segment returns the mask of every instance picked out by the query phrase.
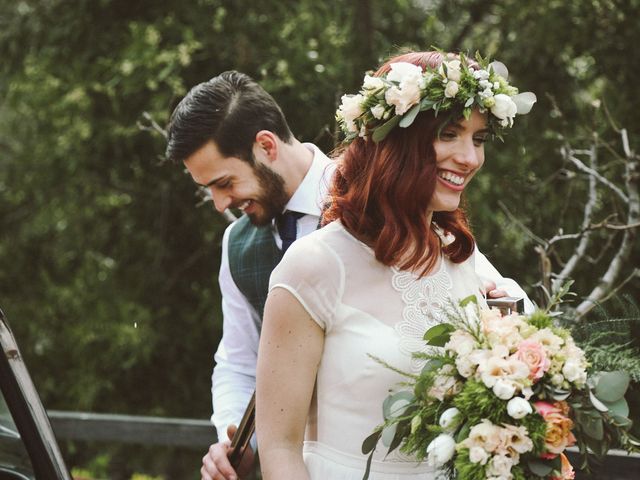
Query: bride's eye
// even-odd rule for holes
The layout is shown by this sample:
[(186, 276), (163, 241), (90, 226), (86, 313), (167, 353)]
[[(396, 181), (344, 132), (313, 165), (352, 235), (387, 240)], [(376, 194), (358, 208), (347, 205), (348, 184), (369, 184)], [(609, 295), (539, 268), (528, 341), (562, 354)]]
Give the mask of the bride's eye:
[(473, 141), (475, 146), (482, 146), (487, 140), (487, 135), (482, 135), (478, 136), (474, 136), (473, 138)]
[(439, 139), (444, 141), (451, 140), (455, 139), (457, 135), (454, 131), (448, 130), (444, 130), (446, 131), (441, 132), (439, 136)]

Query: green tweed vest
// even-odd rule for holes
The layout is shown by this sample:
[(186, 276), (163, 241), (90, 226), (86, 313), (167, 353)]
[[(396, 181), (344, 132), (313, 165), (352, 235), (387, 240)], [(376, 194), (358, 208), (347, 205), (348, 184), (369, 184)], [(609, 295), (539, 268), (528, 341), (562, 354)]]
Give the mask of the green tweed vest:
[(276, 244), (270, 226), (256, 227), (250, 223), (249, 219), (246, 215), (239, 219), (230, 232), (228, 246), (229, 266), (232, 277), (239, 289), (258, 314), (260, 321), (257, 328), (260, 330), (268, 289), (270, 275), (272, 271), (282, 258), (282, 253)]

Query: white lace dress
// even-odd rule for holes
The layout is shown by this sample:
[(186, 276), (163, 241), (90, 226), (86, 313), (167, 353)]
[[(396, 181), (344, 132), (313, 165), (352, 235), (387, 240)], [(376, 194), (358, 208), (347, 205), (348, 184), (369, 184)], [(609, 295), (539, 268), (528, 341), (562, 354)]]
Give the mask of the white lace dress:
[[(307, 424), (304, 459), (312, 480), (361, 480), (365, 470), (366, 456), (361, 453), (362, 442), (382, 421), (382, 403), (385, 398), (404, 378), (373, 360), (369, 354), (405, 371), (420, 372), (421, 364), (411, 357), (411, 353), (425, 348), (422, 336), (429, 327), (443, 320), (443, 308), (451, 298), (459, 299), (479, 292), (479, 281), (474, 271), (472, 258), (461, 264), (454, 264), (444, 256), (436, 272), (422, 279), (412, 273), (385, 266), (376, 261), (372, 250), (349, 234), (339, 222), (335, 222), (294, 243), (271, 276), (270, 289), (284, 288), (293, 294), (325, 332), (324, 350), (317, 375), (316, 388)], [(381, 443), (375, 452), (370, 475), (370, 480), (435, 479), (435, 472), (425, 464), (396, 451), (385, 457), (386, 449)]]

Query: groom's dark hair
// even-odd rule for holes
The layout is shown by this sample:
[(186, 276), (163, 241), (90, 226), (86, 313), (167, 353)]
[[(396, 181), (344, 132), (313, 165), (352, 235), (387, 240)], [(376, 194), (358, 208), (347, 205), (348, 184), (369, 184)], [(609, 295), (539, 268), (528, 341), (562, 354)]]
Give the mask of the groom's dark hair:
[(220, 153), (226, 157), (235, 156), (251, 164), (254, 163), (252, 149), (257, 133), (262, 130), (271, 131), (288, 144), (293, 137), (282, 111), (274, 99), (248, 75), (235, 71), (226, 71), (206, 82), (201, 83), (192, 88), (174, 110), (169, 121), (166, 153), (166, 157), (172, 162), (181, 163), (210, 141), (214, 141)]

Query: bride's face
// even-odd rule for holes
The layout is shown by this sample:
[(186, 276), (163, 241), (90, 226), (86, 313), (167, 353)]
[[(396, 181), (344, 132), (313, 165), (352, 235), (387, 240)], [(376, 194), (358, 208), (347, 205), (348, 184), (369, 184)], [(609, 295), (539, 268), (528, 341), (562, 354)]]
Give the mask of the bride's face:
[(436, 155), (437, 173), (436, 186), (428, 208), (430, 212), (445, 211), (452, 211), (458, 208), (462, 193), (471, 179), (484, 163), (484, 144), (488, 134), (486, 114), (482, 114), (477, 110), (473, 110), (469, 121), (463, 118), (457, 122), (448, 125), (443, 128), (439, 137), (433, 142)]

